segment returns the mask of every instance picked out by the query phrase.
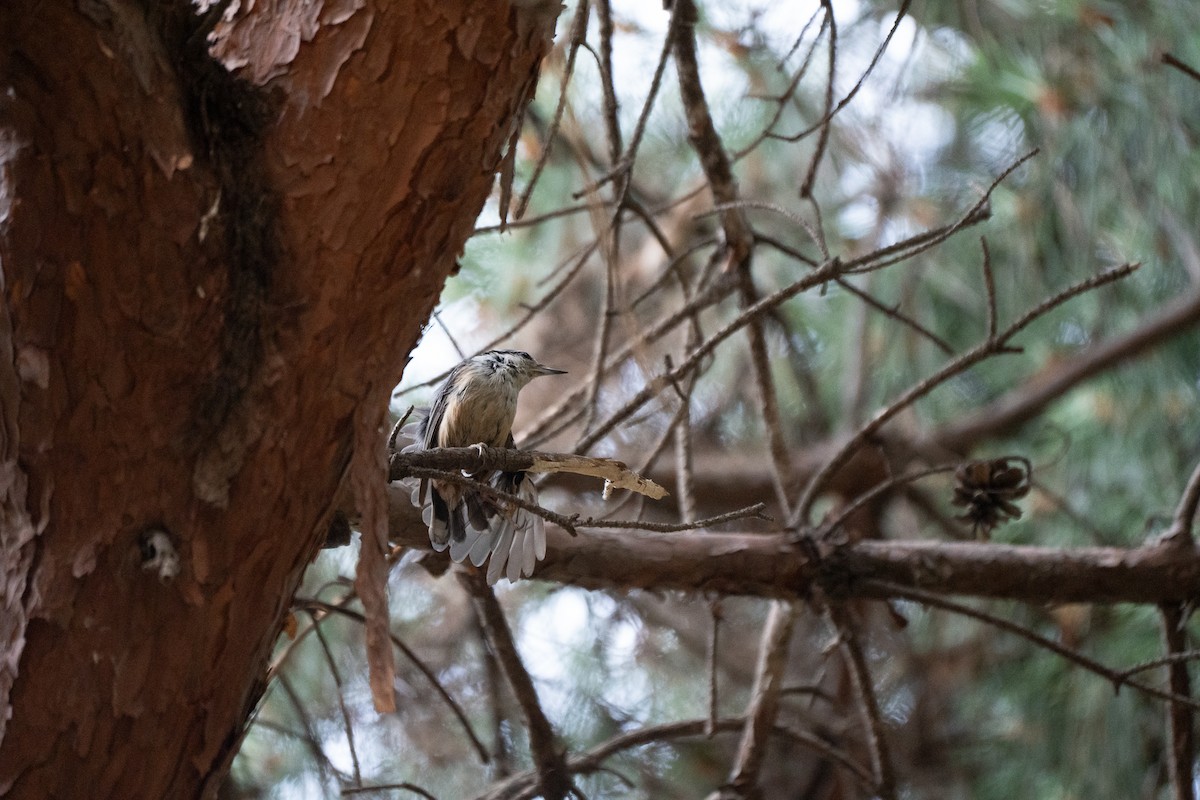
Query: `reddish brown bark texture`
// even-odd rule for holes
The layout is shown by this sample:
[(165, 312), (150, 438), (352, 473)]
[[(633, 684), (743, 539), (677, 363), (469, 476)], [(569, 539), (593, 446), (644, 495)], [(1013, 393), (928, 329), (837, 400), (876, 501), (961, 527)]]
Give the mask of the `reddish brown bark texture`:
[[(18, 798), (193, 797), (212, 792), (229, 764), (294, 587), (319, 542), (349, 459), (355, 424), (374, 424), (489, 190), (512, 120), (547, 45), (553, 15), (464, 0), (419, 3), (257, 2), (223, 37), (221, 53), (271, 98), (271, 118), (251, 159), (264, 183), (264, 224), (279, 236), (247, 283), (225, 214), (231, 197), (185, 110), (188, 80), (175, 43), (141, 5), (116, 2), (0, 3), (0, 465), (0, 720), (10, 713), (0, 744), (0, 793)], [(165, 582), (141, 569), (138, 536), (157, 525), (173, 536), (183, 562), (179, 577)]]

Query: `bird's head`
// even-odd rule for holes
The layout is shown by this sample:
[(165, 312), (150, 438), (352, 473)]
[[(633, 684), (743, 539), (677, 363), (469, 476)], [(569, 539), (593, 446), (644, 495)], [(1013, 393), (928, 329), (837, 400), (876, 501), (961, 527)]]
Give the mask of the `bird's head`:
[(513, 382), (519, 389), (537, 377), (558, 374), (565, 374), (567, 371), (547, 367), (540, 364), (524, 351), (508, 350), (492, 350), (477, 356), (475, 360), (498, 377), (502, 377)]

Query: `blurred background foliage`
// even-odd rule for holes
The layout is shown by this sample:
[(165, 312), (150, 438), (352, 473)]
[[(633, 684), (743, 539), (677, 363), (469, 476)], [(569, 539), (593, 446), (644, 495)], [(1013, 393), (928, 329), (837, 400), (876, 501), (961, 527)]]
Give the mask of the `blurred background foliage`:
[[(831, 252), (850, 258), (958, 218), (1020, 155), (1039, 150), (992, 195), (990, 220), (897, 267), (854, 277), (853, 284), (929, 328), (958, 352), (979, 341), (987, 325), (980, 236), (987, 236), (1002, 322), (1104, 267), (1135, 260), (1145, 265), (1132, 278), (1059, 307), (1019, 336), (1024, 353), (990, 359), (926, 398), (892, 425), (912, 434), (961, 418), (1096, 342), (1127, 332), (1200, 285), (1199, 82), (1161, 62), (1163, 52), (1200, 66), (1200, 3), (916, 1), (875, 69), (834, 123), (814, 190), (822, 218), (798, 197), (816, 141), (759, 140), (778, 112), (779, 133), (800, 132), (820, 118), (825, 100), (829, 34), (817, 2), (747, 1), (701, 3), (700, 60), (707, 99), (728, 151), (741, 155), (734, 168), (755, 229), (819, 263), (822, 254), (798, 220), (822, 230)], [(1021, 639), (947, 613), (896, 602), (906, 628), (876, 608), (862, 610), (876, 690), (890, 726), (904, 798), (1166, 798), (1164, 715), (1158, 703), (1111, 686)], [(412, 783), (437, 798), (475, 797), (507, 770), (528, 769), (527, 737), (465, 595), (451, 576), (435, 577), (409, 556), (391, 574), (393, 630), (459, 704), (486, 749), (505, 754), (485, 764), (427, 677), (401, 656), (398, 714), (381, 718), (371, 711), (360, 625), (335, 613), (314, 630), (310, 613), (297, 611), (297, 637), (280, 640), (274, 682), (246, 737), (229, 789), (239, 797), (326, 798), (359, 785)], [(514, 326), (551, 292), (559, 293), (503, 344), (529, 350), (544, 363), (570, 370), (572, 389), (590, 374), (608, 286), (595, 242), (597, 214), (578, 193), (608, 169), (596, 14), (591, 15), (588, 50), (578, 51), (562, 123), (524, 219), (572, 208), (583, 210), (500, 233), (499, 196), (487, 207), (395, 401), (396, 414), (431, 397), (427, 381)], [(1200, 452), (1200, 344), (1194, 328), (1071, 390), (1018, 432), (979, 444), (977, 455), (1023, 454), (1033, 462), (1035, 486), (1020, 520), (995, 531), (995, 541), (1059, 546), (1136, 545), (1164, 525)], [(549, 717), (572, 754), (639, 726), (705, 717), (711, 603), (700, 597), (586, 591), (531, 580), (499, 591)], [(860, 423), (948, 359), (930, 339), (834, 285), (784, 304), (766, 331), (788, 446), (797, 452)], [(630, 193), (680, 251), (683, 275), (700, 276), (717, 231), (683, 115), (670, 63), (631, 177)], [(745, 496), (712, 512), (773, 498), (767, 485), (744, 478), (747, 466), (767, 462), (763, 424), (742, 341), (719, 348), (696, 386), (690, 410), (697, 474), (714, 474)], [(623, 751), (578, 784), (587, 797), (696, 798), (725, 782), (736, 736), (658, 742)], [(985, 606), (1119, 669), (1160, 654), (1159, 625), (1153, 608)], [(816, 614), (804, 613), (793, 643), (787, 723), (834, 741), (854, 740), (859, 720), (831, 699), (830, 630)], [(625, 137), (637, 126), (670, 18), (657, 3), (614, 2), (613, 74)], [(657, 284), (670, 262), (638, 215), (625, 215), (617, 251), (616, 341), (680, 303)], [(765, 600), (725, 598), (716, 661), (722, 715), (739, 714), (748, 696)], [(837, 28), (835, 98), (851, 91), (895, 20), (894, 4), (833, 2)], [(863, 797), (861, 788), (782, 736), (769, 751), (762, 782), (766, 797)], [(559, 101), (574, 3), (564, 13), (516, 154), (514, 191), (529, 186)], [(886, 505), (876, 535), (911, 538), (970, 536), (950, 520), (950, 480), (934, 478)], [(649, 458), (673, 412), (652, 406), (593, 447), (655, 472), (673, 460)], [(309, 571), (301, 596), (336, 603), (349, 594), (355, 548), (326, 551)], [(612, 372), (596, 394), (599, 413), (617, 406), (659, 369), (660, 353)], [(752, 271), (762, 294), (797, 280), (809, 267), (779, 248), (759, 246)], [(527, 429), (566, 389), (560, 383), (527, 389), (517, 431)], [(542, 501), (561, 512), (604, 513), (604, 505), (549, 486)], [(571, 450), (579, 429), (536, 439), (539, 448)], [(708, 333), (730, 314), (730, 300), (700, 317)], [(793, 97), (777, 102), (805, 60), (810, 62)], [(363, 796), (419, 796), (399, 788)]]

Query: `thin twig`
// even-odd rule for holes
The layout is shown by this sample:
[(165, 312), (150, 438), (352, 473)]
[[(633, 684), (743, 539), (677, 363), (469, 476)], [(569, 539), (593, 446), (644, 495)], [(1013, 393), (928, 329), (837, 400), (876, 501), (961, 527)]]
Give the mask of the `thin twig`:
[(1140, 673), (1163, 666), (1181, 662), (1200, 661), (1200, 650), (1194, 649), (1168, 653), (1167, 655), (1140, 663), (1119, 673), (1123, 679), (1128, 678)]
[[(908, 259), (935, 246), (948, 239), (963, 228), (975, 224), (989, 216), (989, 204), (991, 196), (1000, 185), (1021, 166), (1039, 153), (1041, 149), (1035, 148), (1018, 158), (994, 179), (974, 205), (953, 224), (939, 228), (936, 236), (929, 237), (916, 246), (911, 248), (906, 242), (898, 242), (872, 254), (871, 261), (860, 266), (850, 264), (847, 272), (862, 272), (879, 270)], [(880, 257), (888, 251), (898, 254), (891, 258)]]
[(443, 332), (457, 354), (460, 361), (465, 359), (466, 355), (457, 340), (442, 319), (441, 310), (436, 308), (432, 315), (436, 323)]
[[(914, 319), (901, 312), (897, 306), (889, 306), (842, 277), (838, 277), (834, 279), (838, 285), (881, 313), (912, 329), (920, 335), (924, 337), (948, 355), (953, 353), (954, 349), (948, 342)], [(756, 240), (771, 247), (788, 256), (796, 259), (811, 267), (815, 262), (791, 246), (773, 237), (756, 232)], [(751, 204), (746, 204), (750, 207), (757, 207)]]
[[(663, 337), (680, 324), (689, 321), (698, 313), (724, 300), (735, 289), (735, 281), (731, 279), (716, 282), (683, 304), (680, 308), (657, 321), (636, 339), (626, 343), (614, 354), (605, 367), (605, 372), (610, 371), (630, 357), (634, 353), (642, 350)], [(585, 395), (588, 386), (576, 386), (562, 401), (552, 407), (527, 430), (526, 435), (530, 437), (544, 437), (551, 424)]]
[[(315, 738), (315, 730), (307, 734), (292, 729), (268, 719), (255, 719), (254, 726), (277, 734), (295, 739), (308, 748), (324, 780), (331, 777), (339, 782), (345, 782), (348, 778), (333, 765), (332, 761), (326, 756)], [(300, 698), (296, 695), (295, 702), (300, 702)]]
[(387, 451), (389, 455), (396, 451), (396, 440), (402, 429), (416, 408), (410, 405), (406, 411), (397, 421), (393, 426), (389, 434), (387, 441)]
[(723, 342), (755, 318), (797, 295), (807, 289), (825, 282), (842, 271), (841, 264), (835, 260), (824, 265), (804, 278), (762, 299), (742, 312), (693, 351), (672, 371), (658, 376), (621, 407), (611, 414), (608, 419), (580, 442), (580, 450), (585, 451), (592, 446), (656, 395), (660, 386), (671, 381), (678, 380), (688, 374)]
[(991, 261), (990, 251), (985, 237), (980, 237), (980, 242), (983, 254), (982, 270), (985, 284), (987, 316), (987, 335), (989, 339), (995, 338), (997, 332), (998, 320), (995, 281)]
[[(560, 295), (580, 273), (599, 244), (594, 240), (567, 259), (563, 264), (572, 264), (563, 278), (534, 304), (525, 307), (525, 314), (506, 330), (475, 351), (474, 355), (490, 350), (513, 336), (521, 330)], [(439, 384), (449, 375), (452, 367), (427, 380), (404, 388), (395, 392), (393, 398), (400, 397), (418, 389)]]
[(1182, 61), (1172, 54), (1168, 52), (1161, 55), (1161, 59), (1162, 63), (1172, 66), (1195, 80), (1200, 81), (1200, 71), (1199, 71)]
[(720, 598), (715, 598), (709, 602), (710, 620), (710, 628), (706, 656), (708, 671), (708, 715), (705, 728), (705, 736), (711, 739), (717, 733), (719, 700), (718, 689), (718, 671), (719, 635), (722, 618), (722, 606)]
[(829, 478), (849, 461), (850, 457), (894, 416), (950, 379), (991, 356), (1014, 350), (1008, 343), (1015, 335), (1040, 316), (1078, 295), (1128, 276), (1141, 265), (1126, 264), (1105, 271), (1077, 283), (1043, 301), (1025, 313), (996, 336), (990, 337), (907, 390), (854, 433), (807, 483), (788, 527), (795, 527), (805, 524), (813, 504)]
[(799, 47), (808, 31), (819, 17), (821, 25), (799, 66), (792, 75), (785, 89), (777, 96), (766, 98), (776, 104), (773, 116), (763, 127), (756, 137), (732, 156), (736, 163), (756, 150), (765, 140), (772, 137), (776, 127), (782, 119), (784, 112), (794, 98), (800, 83), (811, 65), (817, 49), (828, 26), (829, 16), (818, 7), (809, 18), (793, 46), (780, 62), (777, 68), (782, 70), (786, 61)]
[[(786, 487), (792, 485), (792, 463), (778, 402), (768, 354), (765, 333), (764, 319), (760, 317), (752, 321), (746, 329), (750, 355), (750, 365), (759, 399), (763, 426), (766, 432), (772, 468), (772, 481), (781, 515), (785, 519), (790, 517), (789, 499)], [(759, 299), (747, 262), (740, 270), (742, 282), (741, 303), (743, 308), (753, 305)]]
[[(1036, 149), (1016, 162), (997, 178), (977, 203), (952, 224), (922, 232), (849, 261), (839, 269), (829, 267), (836, 262), (831, 258), (817, 268), (820, 273), (815, 280), (811, 275), (778, 291), (762, 301), (765, 308), (771, 308), (812, 287), (834, 279), (844, 272), (869, 269), (878, 263), (895, 264), (933, 247), (963, 228), (978, 224), (988, 218), (987, 201), (995, 187), (1024, 161), (1036, 154)], [(606, 364), (605, 372), (612, 370), (634, 353), (661, 339), (681, 323), (694, 319), (696, 314), (724, 300), (738, 285), (737, 277), (722, 272), (716, 281), (708, 285), (674, 312), (659, 319), (637, 339), (623, 345)], [(550, 426), (583, 397), (588, 387), (580, 386), (572, 390), (559, 402), (542, 415), (525, 434), (536, 441), (544, 441)], [(642, 400), (621, 413), (629, 414), (646, 401)], [(488, 345), (492, 346), (510, 335), (511, 331)], [(445, 378), (444, 374), (426, 383), (432, 383)], [(735, 327), (744, 323), (744, 319), (734, 320)]]
[(1189, 479), (1173, 517), (1172, 523), (1164, 538), (1181, 545), (1194, 546), (1193, 528), (1198, 506), (1200, 506), (1200, 463), (1198, 463)]
[(362, 778), (361, 769), (354, 738), (353, 728), (349, 711), (345, 701), (344, 686), (331, 649), (324, 633), (314, 616), (312, 621), (315, 634), (320, 644), (335, 685), (339, 708), (346, 734), (353, 767), (353, 779), (356, 787), (362, 787)]
[(675, 384), (675, 388), (680, 398), (681, 404), (674, 429), (676, 464), (676, 492), (678, 500), (680, 521), (690, 524), (696, 517), (696, 502), (693, 490), (694, 482), (691, 419), (691, 395), (684, 392)]
[(324, 766), (330, 773), (338, 778), (339, 782), (347, 781), (349, 776), (336, 767), (326, 754), (310, 718), (307, 707), (287, 676), (280, 674), (277, 681), (301, 722), (304, 732), (302, 739), (318, 764)]
[(504, 225), (497, 224), (478, 227), (471, 233), (472, 237), (509, 232), (521, 228), (533, 227), (550, 220), (561, 218), (588, 211), (593, 207), (594, 203), (579, 203), (572, 205), (566, 206), (531, 217), (510, 221)]
[(834, 519), (821, 523), (821, 537), (828, 539), (856, 512), (879, 496), (888, 492), (898, 486), (910, 484), (931, 475), (954, 471), (959, 466), (958, 462), (950, 464), (943, 464), (916, 471), (895, 476), (883, 481), (855, 498), (853, 502), (844, 507)]
[(610, 163), (618, 162), (623, 147), (618, 115), (618, 102), (613, 80), (612, 44), (614, 29), (610, 0), (596, 0), (599, 24), (598, 29), (600, 40), (600, 51), (598, 55), (603, 96), (603, 116), (605, 123), (605, 131), (609, 149)]
[(576, 528), (589, 528), (630, 529), (657, 532), (675, 532), (701, 530), (732, 521), (749, 518), (770, 521), (771, 517), (765, 513), (765, 504), (760, 502), (748, 507), (702, 519), (672, 523), (662, 523), (637, 520), (607, 520), (591, 518), (578, 520), (573, 523)]
[(911, 4), (911, 0), (904, 0), (897, 12), (897, 15), (890, 30), (875, 52), (869, 64), (850, 91), (826, 116), (807, 128), (793, 135), (772, 134), (771, 138), (794, 142), (806, 137), (828, 123), (835, 116), (850, 103), (860, 90), (882, 57), (899, 27)]
[(351, 788), (346, 788), (341, 791), (343, 796), (349, 796), (357, 794), (382, 791), (404, 790), (421, 796), (430, 800), (437, 800), (436, 796), (419, 786), (408, 782), (364, 786)]
[[(391, 641), (432, 685), (436, 693), (447, 706), (458, 721), (483, 763), (488, 763), (489, 757), (487, 749), (475, 733), (463, 710), (441, 683), (432, 669), (401, 639), (396, 634), (390, 633)], [(316, 611), (343, 616), (361, 624), (365, 624), (365, 617), (361, 613), (337, 604), (333, 604), (313, 598), (297, 598), (293, 604), (295, 608), (311, 612)], [(314, 616), (314, 625), (318, 622)]]
[(754, 683), (745, 716), (746, 721), (728, 784), (745, 795), (754, 793), (766, 751), (768, 736), (776, 722), (788, 651), (798, 610), (796, 602), (776, 601), (771, 605), (761, 639)]
[(884, 800), (893, 800), (897, 797), (896, 778), (886, 738), (882, 715), (865, 655), (846, 609), (838, 603), (829, 606), (829, 613), (838, 631), (840, 647), (848, 667), (866, 734), (866, 742), (871, 761), (877, 795)]
[(1110, 368), (1134, 357), (1170, 338), (1195, 328), (1200, 321), (1200, 290), (1195, 290), (1164, 307), (1151, 319), (1124, 334), (1083, 349), (1073, 358), (1056, 362), (1054, 371), (1042, 371), (1022, 385), (981, 408), (976, 412), (930, 434), (917, 448), (932, 445), (955, 451), (962, 451), (970, 444), (982, 439), (1001, 436), (1038, 415), (1049, 404), (1063, 397), (1070, 389)]
[[(649, 117), (655, 105), (680, 18), (674, 5), (671, 11), (671, 16), (660, 54), (647, 96), (644, 102), (628, 146), (625, 152), (608, 171), (587, 186), (572, 195), (576, 199), (595, 193), (615, 179), (624, 179), (633, 168), (643, 139)], [(627, 190), (619, 193), (622, 200), (627, 196)]]
[[(817, 142), (799, 192), (801, 198), (811, 197), (817, 171), (825, 153), (829, 137), (833, 113), (832, 109), (837, 60), (837, 49), (838, 37), (836, 19), (830, 0), (822, 0), (821, 4), (825, 11), (827, 28), (829, 32), (826, 87), (822, 120), (818, 125), (819, 131)], [(872, 62), (860, 80), (860, 85), (874, 66)]]
[(1200, 709), (1200, 701), (1146, 684), (1128, 679), (1124, 672), (1116, 670), (1057, 641), (1041, 635), (1024, 626), (993, 614), (949, 599), (935, 593), (912, 587), (906, 587), (884, 581), (872, 581), (870, 583), (887, 592), (888, 596), (939, 608), (976, 619), (1021, 637), (1042, 648), (1047, 650), (1084, 669), (1107, 679), (1113, 685), (1114, 693), (1127, 686), (1161, 700), (1183, 704), (1194, 709)]
[[(519, 199), (512, 216), (516, 220), (520, 220), (526, 211), (534, 189), (548, 160), (554, 143), (557, 137), (567, 100), (569, 86), (573, 76), (575, 63), (579, 48), (585, 40), (589, 13), (589, 0), (580, 0), (574, 15), (568, 39), (567, 58), (562, 74), (559, 98), (541, 152), (528, 182)], [(511, 223), (506, 226), (495, 226), (500, 229), (516, 227)]]

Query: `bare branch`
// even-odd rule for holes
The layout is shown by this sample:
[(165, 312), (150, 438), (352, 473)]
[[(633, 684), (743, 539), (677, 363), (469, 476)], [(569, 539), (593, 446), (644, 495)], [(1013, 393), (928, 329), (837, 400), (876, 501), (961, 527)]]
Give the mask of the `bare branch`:
[[(1017, 600), (1030, 603), (1180, 603), (1200, 595), (1200, 552), (1171, 546), (1058, 548), (970, 542), (865, 540), (841, 547), (815, 562), (794, 546), (785, 533), (693, 533), (677, 536), (598, 530), (573, 538), (564, 531), (547, 526), (548, 552), (538, 571), (537, 579), (592, 588), (631, 588), (803, 600), (817, 584), (836, 588), (837, 594), (880, 598), (892, 596), (890, 587), (920, 588), (942, 594)], [(426, 529), (406, 490), (391, 488), (391, 538), (396, 544), (431, 552)]]
[(486, 640), (502, 667), (528, 725), (531, 752), (538, 774), (537, 786), (539, 791), (546, 800), (563, 800), (573, 788), (562, 750), (557, 743), (553, 729), (541, 706), (532, 679), (521, 660), (511, 631), (493, 591), (486, 583), (482, 573), (471, 573), (461, 569), (457, 574), (461, 583), (471, 596), (485, 634)]
[[(445, 703), (461, 726), (483, 763), (487, 763), (489, 759), (487, 749), (475, 733), (461, 707), (440, 682), (435, 673), (405, 642), (393, 633), (389, 633), (391, 641), (430, 683), (438, 696)], [(293, 604), (295, 608), (308, 611), (313, 617), (313, 625), (317, 625), (318, 619), (316, 613), (339, 615), (365, 625), (365, 616), (341, 604), (333, 604), (313, 598), (297, 598)]]
[[(829, 32), (826, 88), (824, 102), (824, 112), (821, 120), (817, 125), (819, 133), (816, 145), (798, 195), (802, 198), (811, 198), (817, 171), (825, 153), (828, 142), (833, 114), (833, 100), (836, 72), (838, 35), (835, 14), (830, 0), (822, 0), (821, 4), (825, 14), (825, 25)], [(872, 61), (853, 91), (856, 92), (875, 65)], [(876, 62), (883, 51), (881, 48), (876, 55)]]
[(1163, 53), (1161, 56), (1162, 63), (1172, 66), (1195, 80), (1200, 81), (1200, 72), (1170, 53)]
[[(979, 620), (1022, 637), (1086, 670), (1105, 678), (1111, 682), (1115, 691), (1119, 691), (1122, 686), (1128, 686), (1158, 699), (1199, 709), (1200, 703), (1188, 696), (1162, 690), (1150, 685), (1127, 680), (1124, 673), (1113, 669), (1053, 639), (1044, 637), (1025, 627), (1003, 618), (940, 596), (936, 593), (919, 589), (894, 587), (894, 597), (908, 599), (929, 606), (940, 608)], [(888, 585), (880, 588), (893, 588)]]
[[(704, 735), (707, 720), (697, 719), (653, 725), (623, 733), (594, 747), (586, 752), (568, 759), (568, 766), (573, 774), (585, 774), (599, 771), (603, 762), (617, 753), (656, 742), (667, 742), (675, 739)], [(818, 736), (783, 725), (776, 725), (775, 732), (807, 747), (827, 758), (848, 772), (862, 788), (867, 789), (871, 786), (870, 776), (844, 751), (831, 745)], [(531, 798), (536, 785), (535, 773), (527, 772), (513, 777), (480, 796), (480, 800), (498, 800), (502, 798)], [(743, 717), (718, 719), (715, 727), (718, 733), (726, 733), (740, 729), (746, 723)]]
[(745, 716), (746, 722), (729, 782), (735, 790), (747, 796), (753, 793), (764, 758), (769, 735), (775, 723), (787, 660), (787, 656), (797, 612), (797, 604), (789, 602), (775, 602), (771, 606), (761, 639), (754, 683)]
[[(676, 0), (674, 13), (682, 19), (672, 42), (679, 82), (680, 92), (688, 123), (688, 139), (699, 159), (715, 201), (719, 203), (728, 203), (738, 199), (738, 192), (730, 161), (709, 111), (701, 82), (696, 50), (695, 27), (698, 15), (693, 0)], [(732, 265), (741, 266), (750, 256), (753, 245), (753, 234), (741, 208), (732, 207), (720, 213), (721, 222)]]
[(710, 613), (710, 624), (708, 644), (706, 656), (708, 671), (708, 715), (704, 732), (706, 737), (711, 738), (717, 733), (719, 707), (718, 676), (719, 636), (722, 619), (722, 611), (720, 597), (710, 601), (709, 607)]
[(886, 50), (911, 4), (911, 0), (904, 0), (897, 12), (893, 25), (873, 56), (871, 61), (851, 90), (832, 110), (814, 124), (798, 133), (791, 135), (772, 134), (772, 137), (786, 141), (797, 141), (804, 138), (825, 125), (850, 103), (865, 83)]
[(389, 481), (396, 481), (417, 473), (415, 469), (461, 470), (473, 473), (488, 471), (547, 473), (566, 472), (600, 478), (612, 489), (629, 490), (658, 500), (666, 495), (666, 490), (654, 482), (630, 471), (623, 462), (610, 459), (475, 445), (463, 448), (441, 448), (404, 453), (393, 453), (389, 461)]
[(1154, 317), (1133, 330), (1082, 350), (1070, 360), (1058, 361), (1049, 369), (1039, 372), (1023, 385), (977, 411), (935, 432), (926, 438), (926, 444), (936, 444), (951, 451), (962, 452), (983, 439), (1005, 435), (1036, 416), (1051, 403), (1057, 400), (1073, 387), (1171, 338), (1200, 324), (1200, 289), (1164, 306)]
[(358, 794), (385, 791), (401, 790), (416, 794), (429, 800), (438, 800), (435, 796), (418, 785), (407, 782), (383, 784), (342, 789), (342, 796), (350, 796)]
[(1119, 673), (1122, 680), (1140, 673), (1166, 665), (1181, 662), (1187, 662), (1200, 660), (1200, 650), (1193, 649), (1169, 653), (1164, 656), (1140, 663)]
[(352, 762), (354, 783), (356, 787), (362, 787), (362, 773), (354, 737), (353, 727), (350, 714), (346, 704), (343, 682), (331, 649), (324, 633), (314, 616), (313, 623), (313, 629), (319, 642), (327, 664), (335, 685), (339, 709), (346, 735)]
[(1172, 524), (1164, 537), (1182, 545), (1193, 546), (1193, 528), (1198, 506), (1200, 506), (1200, 463), (1194, 470), (1186, 486), (1173, 518)]
[[(519, 199), (512, 216), (516, 220), (520, 220), (524, 215), (534, 189), (548, 160), (558, 133), (568, 96), (568, 91), (574, 72), (575, 63), (579, 48), (584, 42), (586, 34), (590, 8), (587, 0), (581, 0), (576, 9), (568, 38), (567, 59), (562, 75), (559, 98), (540, 154), (528, 182)], [(513, 223), (503, 224), (495, 227), (501, 231), (515, 227)], [(476, 234), (483, 232), (476, 229)]]
[(611, 414), (606, 422), (599, 426), (580, 442), (580, 449), (585, 450), (598, 442), (601, 438), (658, 394), (659, 387), (665, 383), (679, 380), (692, 370), (720, 344), (752, 320), (807, 289), (820, 284), (840, 273), (842, 268), (839, 262), (835, 259), (789, 286), (779, 290), (750, 306), (690, 353), (675, 369), (659, 376), (626, 402), (624, 406)]
[(1025, 313), (996, 336), (988, 338), (971, 350), (947, 364), (906, 391), (859, 429), (813, 477), (806, 486), (788, 526), (792, 527), (804, 525), (812, 506), (829, 477), (848, 462), (853, 453), (862, 446), (895, 415), (929, 393), (949, 379), (991, 356), (1012, 350), (1008, 343), (1015, 335), (1035, 319), (1077, 295), (1126, 277), (1138, 268), (1139, 264), (1126, 264), (1105, 271), (1079, 282), (1044, 300)]
[(887, 743), (882, 716), (868, 665), (856, 632), (846, 609), (838, 604), (830, 605), (829, 613), (839, 633), (839, 645), (848, 667), (863, 723), (875, 781), (875, 792), (884, 800), (894, 800), (897, 796), (896, 779)]
[[(1166, 707), (1167, 729), (1170, 743), (1169, 766), (1174, 800), (1195, 800), (1194, 780), (1195, 742), (1192, 707), (1182, 703), (1171, 701)], [(1165, 648), (1169, 656), (1185, 652), (1187, 642), (1185, 609), (1181, 605), (1165, 604), (1160, 607)], [(1175, 660), (1168, 663), (1169, 686), (1171, 693), (1191, 698), (1191, 686), (1187, 661)]]
[(991, 339), (996, 337), (997, 332), (998, 320), (994, 274), (992, 268), (990, 252), (985, 237), (979, 237), (983, 254), (982, 271), (984, 279), (986, 295), (987, 321), (987, 337)]

